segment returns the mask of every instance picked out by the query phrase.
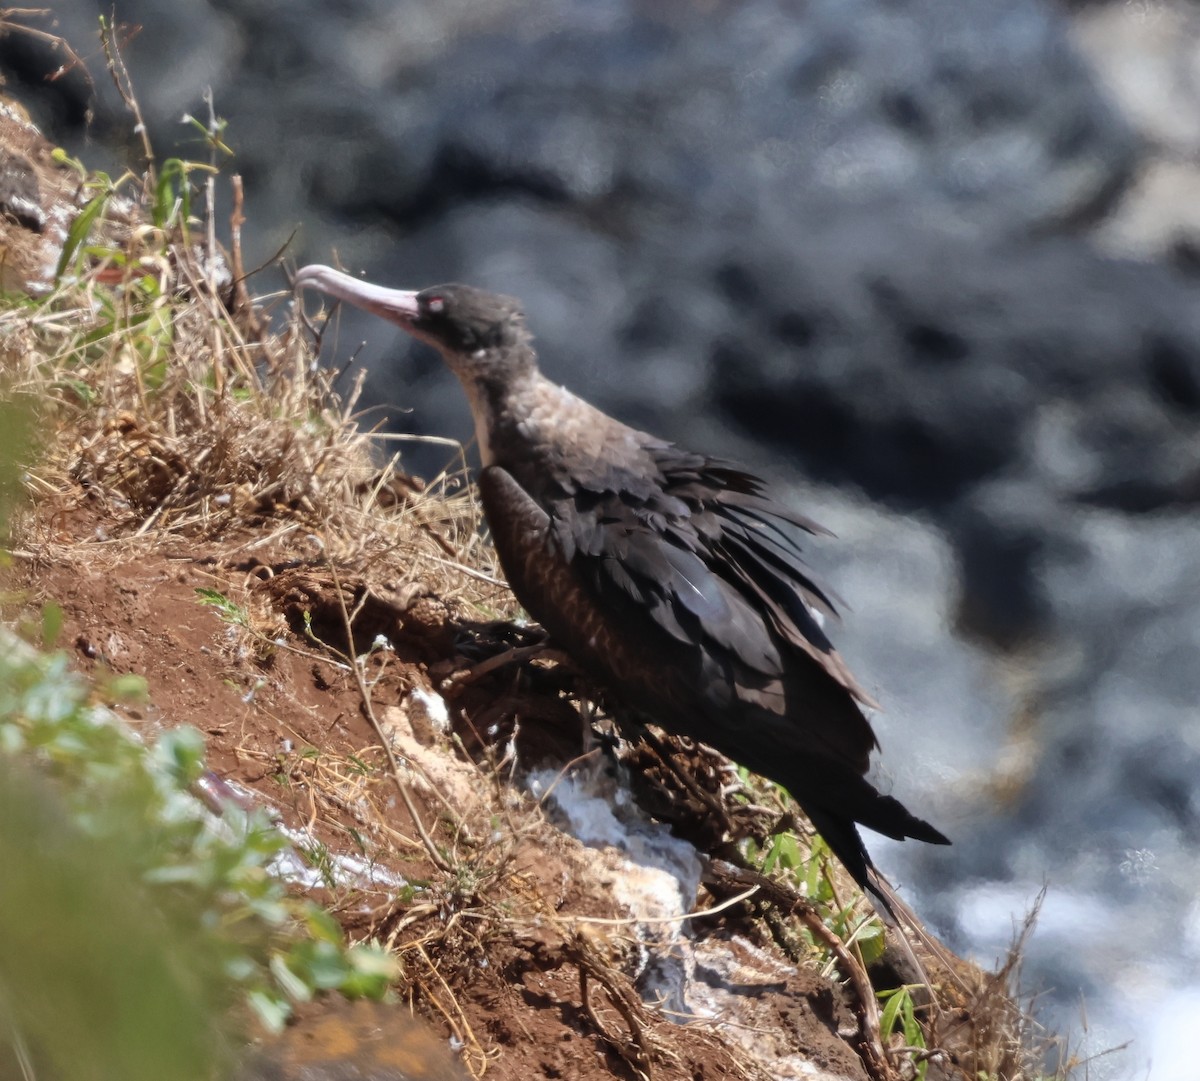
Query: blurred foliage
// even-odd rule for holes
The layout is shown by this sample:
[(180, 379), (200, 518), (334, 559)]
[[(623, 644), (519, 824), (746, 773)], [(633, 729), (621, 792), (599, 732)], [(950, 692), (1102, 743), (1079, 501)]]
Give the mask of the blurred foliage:
[(207, 1081), (213, 1077), (224, 1045), (219, 1022), (229, 1004), (230, 986), (223, 978), (217, 955), (208, 949), (198, 894), (157, 897), (139, 875), (139, 853), (116, 833), (89, 830), (46, 777), (22, 771), (19, 760), (0, 761), (0, 1003), (0, 1076), (85, 1081), (120, 1078), (126, 1081)]
[(145, 693), (135, 684), (91, 686), (69, 668), (64, 653), (43, 653), (0, 628), (0, 1006), (0, 1043), (14, 1056), (23, 1042), (35, 1061), (46, 1060), (61, 1081), (119, 1078), (125, 1081), (209, 1078), (223, 1043), (218, 1030), (240, 991), (267, 1027), (280, 1028), (295, 1001), (328, 989), (380, 998), (395, 975), (394, 964), (374, 946), (347, 947), (339, 925), (314, 902), (290, 897), (270, 866), (287, 842), (262, 814), (229, 806), (218, 820), (187, 791), (203, 772), (203, 739), (191, 728), (168, 731), (146, 748), (95, 697)]
[(16, 399), (0, 397), (0, 539), (7, 536), (7, 525), (14, 505), (23, 494), (22, 463), (28, 461), (34, 447), (35, 427), (32, 410), (29, 404)]

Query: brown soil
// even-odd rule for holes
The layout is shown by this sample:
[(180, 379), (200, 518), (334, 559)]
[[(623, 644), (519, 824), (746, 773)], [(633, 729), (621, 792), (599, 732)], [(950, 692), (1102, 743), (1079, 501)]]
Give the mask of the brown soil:
[[(163, 537), (137, 545), (88, 541), (114, 528), (80, 491), (74, 507), (42, 508), (40, 535), (59, 556), (17, 559), (17, 584), (31, 610), (52, 601), (64, 611), (63, 637), (83, 670), (141, 674), (149, 685), (148, 705), (119, 708), (129, 723), (149, 737), (162, 728), (189, 724), (205, 734), (214, 784), (225, 782), (278, 812), (282, 824), (340, 856), (367, 857), (377, 869), (431, 886), (414, 894), (362, 881), (318, 887), (352, 935), (387, 940), (405, 962), (407, 1002), (390, 1026), (413, 1010), (452, 1038), (470, 1072), (500, 1079), (654, 1077), (663, 1081), (756, 1076), (755, 1057), (717, 1033), (712, 1021), (673, 1022), (644, 1005), (636, 987), (639, 962), (632, 927), (577, 923), (576, 917), (612, 919), (629, 915), (614, 899), (612, 854), (591, 850), (554, 828), (496, 760), (518, 722), (518, 773), (544, 759), (563, 763), (584, 751), (577, 707), (557, 690), (564, 672), (544, 663), (510, 665), (456, 689), (452, 699), (453, 743), (421, 720), (420, 691), (436, 703), (440, 686), (485, 655), (505, 650), (512, 625), (471, 623), (459, 606), (414, 583), (392, 594), (344, 568), (338, 580), (344, 596), (361, 607), (354, 624), (359, 652), (380, 632), (395, 643), (395, 651), (377, 650), (363, 666), (372, 708), (406, 762), (419, 816), (450, 853), (451, 870), (434, 867), (393, 787), (358, 684), (336, 653), (305, 632), (305, 625), (344, 647), (338, 584), (309, 542), (259, 544), (252, 534), (197, 540)], [(860, 1027), (848, 991), (782, 959), (777, 953), (771, 980), (747, 967), (743, 994), (760, 999), (764, 1060), (800, 1054), (839, 1078), (867, 1076), (854, 1047)], [(333, 1000), (303, 1014), (275, 1055), (259, 1060), (257, 1076), (332, 1078), (343, 1074), (313, 1072), (331, 1044), (380, 1078), (449, 1076), (430, 1058), (426, 1072), (386, 1061), (377, 1012), (366, 1022)], [(248, 615), (250, 628), (223, 621), (218, 609), (201, 603), (200, 589), (217, 591)], [(732, 925), (711, 930), (718, 949), (747, 950)], [(490, 830), (488, 821), (505, 815), (509, 829)]]

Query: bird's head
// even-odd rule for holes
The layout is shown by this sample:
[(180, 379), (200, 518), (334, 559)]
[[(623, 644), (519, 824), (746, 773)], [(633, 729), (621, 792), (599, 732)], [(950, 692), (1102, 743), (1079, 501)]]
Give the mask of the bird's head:
[(414, 292), (376, 286), (326, 266), (312, 265), (299, 269), (293, 282), (296, 288), (313, 288), (377, 315), (403, 328), (406, 332), (438, 349), (451, 367), (461, 376), (474, 376), (485, 367), (494, 367), (499, 357), (516, 358), (532, 352), (524, 347), (529, 340), (520, 303), (515, 299), (459, 284), (445, 284)]

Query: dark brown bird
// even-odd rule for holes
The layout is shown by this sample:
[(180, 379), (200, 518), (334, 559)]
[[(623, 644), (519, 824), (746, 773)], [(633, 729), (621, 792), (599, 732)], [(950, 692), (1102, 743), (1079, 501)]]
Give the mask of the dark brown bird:
[(827, 638), (814, 611), (834, 612), (833, 605), (803, 561), (798, 535), (828, 532), (771, 499), (762, 481), (731, 462), (687, 451), (620, 423), (542, 376), (518, 300), (451, 283), (413, 293), (374, 286), (318, 264), (299, 270), (294, 285), (317, 289), (378, 315), (439, 350), (469, 396), (482, 463), (478, 487), (500, 562), (516, 596), (562, 648), (625, 702), (669, 731), (693, 737), (787, 788), (858, 883), (890, 910), (856, 825), (861, 824), (893, 838), (949, 843), (942, 833), (872, 786), (865, 777), (876, 738), (860, 707), (874, 705)]

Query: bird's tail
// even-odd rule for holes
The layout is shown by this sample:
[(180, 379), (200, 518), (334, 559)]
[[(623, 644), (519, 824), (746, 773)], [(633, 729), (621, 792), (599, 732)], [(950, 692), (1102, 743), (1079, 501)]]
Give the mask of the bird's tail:
[(873, 864), (858, 828), (860, 824), (897, 840), (914, 839), (936, 844), (950, 844), (948, 838), (929, 823), (912, 814), (898, 799), (880, 793), (863, 777), (847, 768), (832, 765), (821, 772), (806, 768), (802, 775), (808, 783), (798, 792), (792, 793), (830, 849), (864, 891), (885, 923), (894, 930), (909, 974), (905, 981), (929, 985), (928, 976), (909, 939), (909, 933), (942, 961), (943, 955), (915, 916)]
[(877, 873), (854, 821), (813, 807), (803, 807), (813, 826), (862, 890), (869, 894), (878, 908), (895, 922), (896, 914), (888, 897), (875, 881)]
[(828, 811), (826, 801), (812, 798), (824, 793), (793, 792), (815, 828), (857, 883), (894, 922), (897, 917), (888, 895), (879, 885), (878, 876), (858, 829), (859, 823), (896, 840), (914, 839), (936, 844), (950, 844), (949, 839), (929, 823), (912, 814), (898, 799), (878, 793), (864, 777), (847, 772), (840, 780), (834, 803), (836, 810)]

